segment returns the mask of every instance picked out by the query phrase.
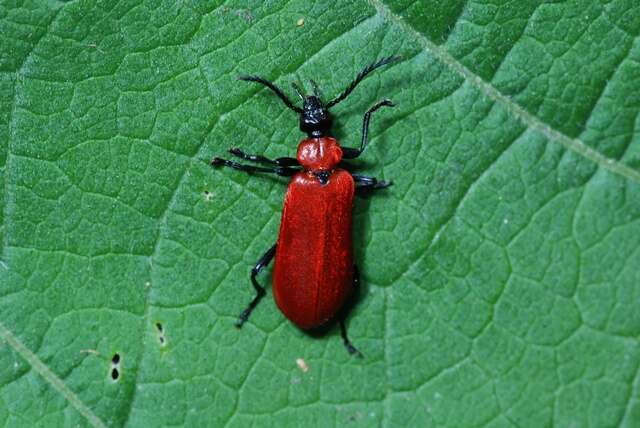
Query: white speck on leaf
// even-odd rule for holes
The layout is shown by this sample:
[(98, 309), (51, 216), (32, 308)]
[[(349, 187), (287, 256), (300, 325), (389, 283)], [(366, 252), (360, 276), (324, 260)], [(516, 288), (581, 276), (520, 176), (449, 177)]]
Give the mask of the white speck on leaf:
[(298, 358), (297, 360), (296, 358), (296, 363), (299, 368), (302, 372), (306, 373), (309, 371), (309, 367), (305, 360), (302, 358)]

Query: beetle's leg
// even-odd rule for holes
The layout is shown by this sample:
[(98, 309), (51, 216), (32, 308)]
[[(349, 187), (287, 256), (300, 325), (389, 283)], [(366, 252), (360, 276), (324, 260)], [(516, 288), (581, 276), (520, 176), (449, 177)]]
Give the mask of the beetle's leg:
[(265, 289), (257, 282), (256, 277), (264, 267), (268, 265), (273, 258), (275, 254), (277, 244), (274, 244), (258, 261), (251, 271), (251, 281), (256, 293), (256, 295), (239, 317), (238, 321), (235, 324), (237, 328), (241, 328), (242, 326), (247, 320), (251, 313), (266, 293)]
[(351, 174), (354, 180), (358, 189), (374, 190), (387, 188), (394, 183), (391, 181), (385, 181), (379, 180), (374, 177), (365, 176), (357, 174)]
[(282, 176), (292, 176), (298, 172), (300, 169), (281, 166), (269, 167), (262, 167), (250, 165), (246, 165), (242, 164), (232, 161), (216, 157), (210, 162), (211, 166), (225, 166), (241, 171), (249, 173), (257, 172), (261, 172), (272, 173)]
[(300, 166), (296, 158), (288, 157), (282, 157), (274, 159), (270, 159), (265, 157), (261, 155), (254, 155), (245, 153), (241, 149), (237, 148), (232, 148), (228, 151), (235, 156), (253, 162), (285, 167), (294, 166)]
[[(354, 346), (348, 338), (347, 333), (346, 325), (345, 323), (346, 313), (343, 312), (339, 322), (341, 331), (341, 335), (344, 345), (349, 353), (356, 356), (361, 357), (363, 356), (361, 352)], [(360, 282), (360, 278), (358, 269), (356, 265), (354, 265), (353, 278), (353, 282), (354, 296), (358, 294)]]
[(371, 116), (374, 112), (384, 106), (392, 107), (396, 105), (392, 101), (385, 99), (376, 104), (367, 111), (364, 115), (362, 127), (362, 137), (360, 147), (359, 149), (344, 147), (342, 148), (343, 152), (343, 159), (354, 159), (360, 156), (363, 151), (368, 143), (368, 138), (369, 124)]

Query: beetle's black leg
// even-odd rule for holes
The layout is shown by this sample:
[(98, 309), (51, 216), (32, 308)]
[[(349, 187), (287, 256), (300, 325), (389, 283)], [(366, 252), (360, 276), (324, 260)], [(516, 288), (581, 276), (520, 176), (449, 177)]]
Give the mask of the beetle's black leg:
[(258, 261), (251, 271), (251, 281), (256, 293), (256, 295), (239, 317), (238, 321), (235, 324), (237, 328), (241, 328), (243, 324), (247, 321), (251, 313), (266, 293), (265, 289), (257, 282), (256, 277), (264, 267), (268, 265), (275, 255), (277, 244), (274, 244)]
[(241, 149), (237, 148), (232, 148), (228, 150), (231, 154), (242, 159), (254, 162), (278, 166), (300, 166), (296, 158), (287, 157), (283, 157), (277, 158), (273, 160), (265, 157), (261, 155), (254, 155), (245, 153)]
[[(344, 311), (340, 319), (339, 324), (340, 322), (341, 335), (344, 345), (349, 353), (356, 356), (361, 357), (363, 356), (361, 352), (354, 346), (348, 338), (346, 326), (345, 322), (346, 314)], [(354, 265), (353, 280), (353, 284), (354, 292), (353, 296), (355, 297), (359, 291), (360, 282), (360, 278), (358, 269), (356, 265)]]
[(354, 159), (360, 156), (363, 151), (368, 143), (368, 137), (369, 125), (370, 119), (372, 114), (379, 109), (384, 106), (392, 107), (396, 105), (391, 101), (386, 99), (379, 102), (369, 109), (364, 115), (362, 127), (362, 137), (360, 147), (359, 149), (344, 147), (342, 148), (343, 152), (343, 159)]
[(379, 180), (374, 177), (365, 176), (357, 174), (351, 174), (354, 180), (358, 189), (374, 190), (387, 188), (394, 183), (391, 181), (385, 181)]
[(249, 173), (258, 172), (273, 173), (282, 176), (292, 176), (298, 172), (300, 169), (281, 166), (269, 167), (262, 167), (250, 165), (246, 165), (242, 164), (232, 161), (216, 157), (210, 162), (211, 166), (225, 166), (241, 171)]

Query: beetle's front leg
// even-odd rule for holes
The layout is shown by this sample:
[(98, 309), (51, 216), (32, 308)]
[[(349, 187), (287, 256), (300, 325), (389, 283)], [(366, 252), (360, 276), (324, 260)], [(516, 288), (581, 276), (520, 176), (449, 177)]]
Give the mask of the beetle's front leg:
[(258, 172), (273, 173), (282, 176), (292, 176), (298, 172), (299, 172), (299, 168), (293, 168), (281, 166), (269, 167), (262, 167), (250, 165), (241, 164), (236, 162), (216, 157), (210, 162), (211, 166), (225, 166), (241, 171), (249, 173)]
[(386, 99), (379, 102), (372, 107), (364, 114), (362, 128), (362, 137), (360, 146), (358, 149), (345, 147), (342, 148), (343, 152), (343, 159), (354, 159), (360, 156), (368, 143), (369, 122), (372, 114), (377, 110), (384, 106), (390, 107), (394, 107), (396, 105), (391, 101)]
[(358, 189), (374, 190), (387, 188), (394, 183), (391, 181), (385, 181), (379, 180), (374, 177), (365, 176), (357, 174), (351, 174), (354, 180)]
[(261, 155), (253, 154), (248, 154), (238, 148), (232, 148), (228, 150), (231, 154), (242, 159), (258, 163), (269, 164), (269, 165), (289, 167), (292, 166), (300, 166), (296, 158), (286, 157), (282, 157), (274, 159), (273, 160)]
[(256, 293), (256, 295), (239, 317), (238, 321), (235, 324), (237, 328), (241, 328), (243, 324), (247, 321), (251, 313), (266, 293), (265, 289), (257, 282), (256, 277), (262, 270), (262, 269), (268, 265), (275, 255), (277, 244), (274, 244), (258, 261), (251, 271), (251, 281)]

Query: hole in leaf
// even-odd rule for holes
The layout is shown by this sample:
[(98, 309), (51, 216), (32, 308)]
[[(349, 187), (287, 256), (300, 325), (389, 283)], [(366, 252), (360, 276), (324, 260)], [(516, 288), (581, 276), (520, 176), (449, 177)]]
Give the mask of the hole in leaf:
[(117, 353), (115, 353), (112, 358), (112, 363), (115, 365), (119, 364), (120, 360), (120, 355)]
[(117, 380), (118, 380), (119, 376), (120, 376), (119, 371), (117, 368), (113, 368), (111, 372), (111, 376), (114, 381)]
[(166, 339), (165, 338), (163, 325), (159, 322), (156, 322), (155, 325), (156, 328), (158, 333), (158, 339), (161, 345), (161, 346), (165, 346)]

